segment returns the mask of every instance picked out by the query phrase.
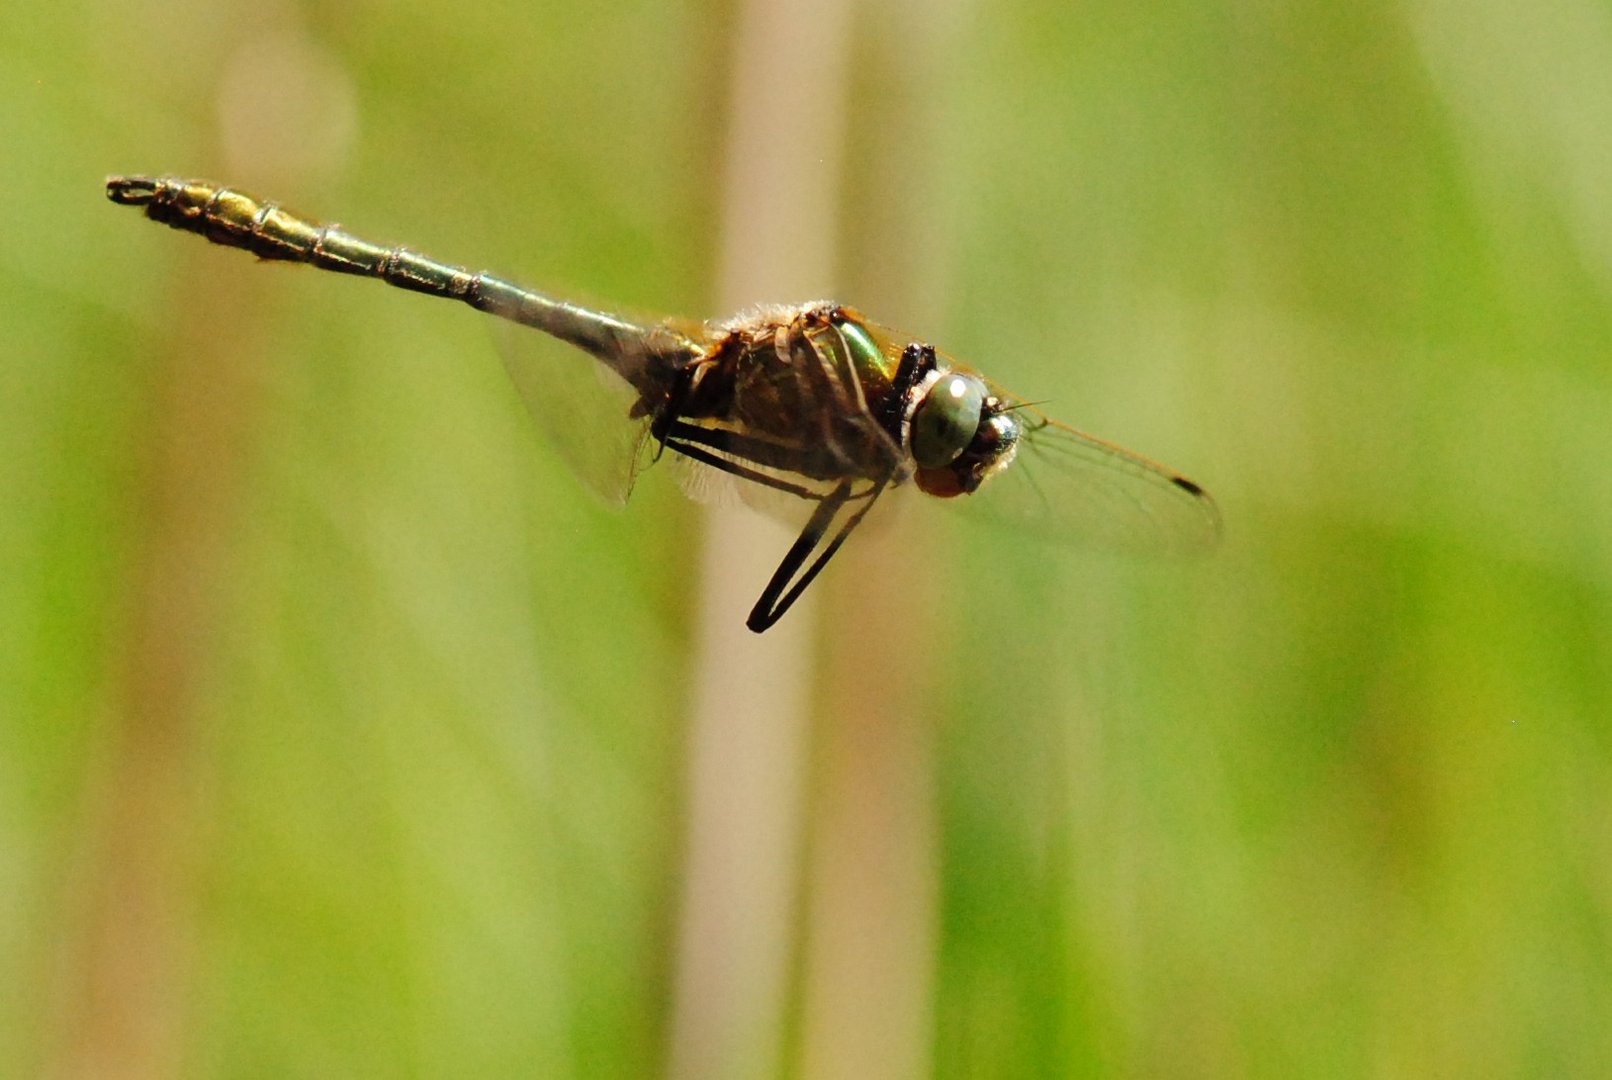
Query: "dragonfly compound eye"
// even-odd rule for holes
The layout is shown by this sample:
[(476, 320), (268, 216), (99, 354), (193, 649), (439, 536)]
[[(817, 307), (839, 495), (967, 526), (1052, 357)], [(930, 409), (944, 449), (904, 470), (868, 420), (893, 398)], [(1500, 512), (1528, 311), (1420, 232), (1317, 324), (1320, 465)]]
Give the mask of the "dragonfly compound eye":
[(934, 382), (913, 415), (910, 440), (914, 459), (921, 468), (938, 468), (950, 464), (970, 445), (980, 424), (987, 390), (980, 380), (972, 376), (947, 373)]

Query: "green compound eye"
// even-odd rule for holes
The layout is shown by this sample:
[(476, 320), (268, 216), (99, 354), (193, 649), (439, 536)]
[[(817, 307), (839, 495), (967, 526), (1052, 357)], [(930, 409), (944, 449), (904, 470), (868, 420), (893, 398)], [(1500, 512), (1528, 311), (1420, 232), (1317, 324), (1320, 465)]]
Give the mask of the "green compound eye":
[(939, 468), (950, 464), (969, 446), (979, 426), (987, 390), (980, 380), (971, 376), (947, 373), (935, 382), (919, 405), (912, 419), (911, 444), (914, 459), (922, 468)]

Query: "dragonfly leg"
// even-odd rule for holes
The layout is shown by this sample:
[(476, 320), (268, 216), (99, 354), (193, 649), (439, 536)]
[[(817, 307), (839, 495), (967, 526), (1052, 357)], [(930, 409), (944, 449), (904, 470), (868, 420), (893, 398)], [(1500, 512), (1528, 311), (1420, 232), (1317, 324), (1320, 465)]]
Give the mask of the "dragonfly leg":
[(694, 395), (700, 369), (698, 365), (688, 364), (680, 369), (664, 400), (656, 406), (649, 433), (658, 441), (653, 460), (658, 461), (675, 429), (692, 427), (679, 418), (685, 414)]
[(919, 342), (913, 342), (904, 349), (894, 380), (879, 421), (886, 433), (899, 445), (902, 441), (902, 427), (906, 417), (911, 392), (939, 365), (933, 346)]
[[(822, 478), (821, 466), (814, 470), (807, 455), (800, 447), (720, 428), (706, 428), (680, 421), (672, 425), (666, 437), (682, 443), (700, 444), (744, 462), (763, 467), (792, 472), (817, 479)], [(826, 478), (837, 479), (838, 473)]]
[(809, 500), (822, 500), (825, 496), (802, 485), (789, 482), (723, 457), (699, 446), (669, 437), (661, 445), (691, 459), (747, 480)]
[(828, 533), (830, 525), (847, 503), (853, 499), (851, 480), (843, 481), (822, 501), (775, 571), (745, 622), (748, 629), (759, 634), (772, 626), (794, 603), (822, 570), (870, 509), (889, 480), (887, 476), (874, 484), (866, 494), (866, 500), (839, 528), (814, 561), (796, 579), (796, 574)]

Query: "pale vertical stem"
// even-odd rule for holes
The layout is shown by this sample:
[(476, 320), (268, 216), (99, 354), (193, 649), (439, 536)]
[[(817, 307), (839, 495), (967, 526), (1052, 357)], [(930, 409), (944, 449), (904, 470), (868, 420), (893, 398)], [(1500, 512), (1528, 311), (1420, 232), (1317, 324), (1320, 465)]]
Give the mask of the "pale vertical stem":
[[(817, 1080), (902, 1079), (930, 1076), (939, 864), (932, 749), (938, 719), (929, 689), (937, 666), (967, 662), (952, 644), (967, 638), (933, 601), (968, 585), (949, 577), (946, 551), (908, 504), (907, 513), (854, 539), (822, 591), (836, 612), (835, 632), (826, 638), (825, 696), (820, 713), (806, 897), (799, 1075)], [(944, 50), (962, 15), (961, 4), (922, 0), (881, 0), (864, 8), (858, 34), (880, 59), (879, 87), (890, 91), (870, 96), (879, 149), (854, 172), (870, 220), (857, 230), (858, 303), (893, 318), (913, 317), (915, 329), (943, 324), (937, 282), (944, 279), (950, 215), (936, 210), (947, 190), (943, 98)], [(912, 162), (934, 162), (933, 170), (913, 170)]]
[[(776, 1075), (785, 1025), (802, 828), (801, 799), (805, 769), (815, 606), (809, 597), (763, 636), (747, 631), (744, 617), (794, 536), (748, 511), (720, 508), (709, 513), (701, 571), (704, 582), (688, 778), (689, 827), (669, 1049), (669, 1075), (703, 1080)], [(748, 0), (733, 39), (720, 306), (734, 310), (762, 301), (801, 301), (833, 292), (838, 189), (850, 51), (846, 47), (847, 0)]]
[(225, 325), (239, 342), (250, 313), (233, 309), (226, 291), (199, 281), (188, 287), (186, 311), (207, 313), (184, 321), (156, 380), (140, 496), (142, 544), (131, 579), (128, 623), (120, 635), (101, 768), (92, 788), (82, 859), (62, 946), (67, 962), (50, 1072), (60, 1077), (155, 1078), (180, 1074), (187, 1036), (192, 926), (190, 867), (198, 840), (198, 817), (212, 763), (200, 714), (228, 594), (227, 543), (239, 508), (243, 443), (253, 428), (257, 402), (243, 373), (259, 366), (239, 358), (221, 362), (216, 344)]
[[(858, 629), (830, 645), (828, 667), (833, 677), (824, 710), (808, 874), (800, 1076), (823, 1080), (875, 1077), (901, 1080), (929, 1075), (936, 883), (936, 835), (930, 747), (935, 715), (920, 707), (922, 668), (890, 672), (904, 657), (895, 644), (911, 626), (900, 603), (854, 609)], [(913, 549), (886, 542), (859, 552), (858, 564), (887, 568)], [(869, 655), (881, 655), (874, 637), (882, 635), (891, 665), (868, 664)], [(910, 573), (897, 576), (890, 588), (919, 584)]]

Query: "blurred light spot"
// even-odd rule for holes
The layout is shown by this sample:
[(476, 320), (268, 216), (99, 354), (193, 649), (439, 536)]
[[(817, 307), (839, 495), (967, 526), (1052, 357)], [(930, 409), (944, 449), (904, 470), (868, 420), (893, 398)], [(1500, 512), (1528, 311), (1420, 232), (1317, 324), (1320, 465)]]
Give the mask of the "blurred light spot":
[(231, 56), (221, 76), (217, 102), (223, 156), (231, 175), (250, 178), (252, 183), (287, 189), (301, 187), (334, 173), (345, 160), (356, 135), (357, 114), (353, 84), (345, 67), (331, 54), (303, 34), (271, 33), (246, 43)]

